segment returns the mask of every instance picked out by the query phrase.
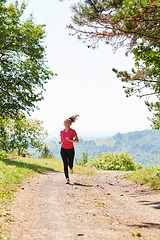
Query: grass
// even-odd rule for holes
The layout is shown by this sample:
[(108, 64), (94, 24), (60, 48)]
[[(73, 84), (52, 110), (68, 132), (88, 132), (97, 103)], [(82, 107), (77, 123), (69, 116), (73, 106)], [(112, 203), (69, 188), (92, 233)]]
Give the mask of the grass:
[(144, 184), (151, 188), (153, 188), (160, 189), (160, 165), (157, 166), (148, 168), (147, 166), (146, 168), (130, 173), (129, 173), (125, 175), (127, 179), (131, 180), (138, 183)]

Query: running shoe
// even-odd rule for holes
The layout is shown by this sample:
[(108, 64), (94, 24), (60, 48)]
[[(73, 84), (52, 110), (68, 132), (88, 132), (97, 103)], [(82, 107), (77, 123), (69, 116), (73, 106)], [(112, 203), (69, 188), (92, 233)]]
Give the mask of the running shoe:
[(66, 180), (66, 184), (69, 184), (70, 182), (68, 177)]

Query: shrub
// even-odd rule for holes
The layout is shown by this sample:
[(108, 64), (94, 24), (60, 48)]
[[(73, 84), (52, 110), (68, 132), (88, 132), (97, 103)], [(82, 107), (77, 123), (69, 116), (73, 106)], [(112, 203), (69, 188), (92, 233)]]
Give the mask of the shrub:
[(97, 158), (90, 158), (87, 163), (86, 165), (97, 168), (98, 169), (107, 170), (111, 170), (132, 171), (136, 170), (138, 167), (139, 169), (141, 168), (140, 164), (135, 164), (131, 157), (130, 157), (128, 153), (116, 153), (109, 152), (105, 153), (102, 153), (98, 154)]
[(7, 156), (6, 151), (0, 151), (0, 159), (6, 158)]

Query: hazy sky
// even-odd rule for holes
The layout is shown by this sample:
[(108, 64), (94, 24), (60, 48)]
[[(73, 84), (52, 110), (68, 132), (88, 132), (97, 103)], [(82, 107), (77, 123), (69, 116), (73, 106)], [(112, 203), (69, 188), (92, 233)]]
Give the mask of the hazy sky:
[(39, 119), (44, 121), (44, 127), (47, 129), (51, 136), (58, 137), (60, 129), (63, 129), (63, 120), (76, 113), (80, 115), (79, 120), (71, 126), (77, 131), (79, 137), (88, 136), (107, 136), (119, 132), (139, 131), (150, 128), (150, 123), (147, 117), (152, 117), (144, 103), (144, 99), (139, 99), (135, 96), (127, 98), (122, 87), (123, 85), (112, 71), (113, 66), (120, 70), (130, 70), (133, 66), (133, 61), (131, 56), (125, 57), (125, 49), (120, 49), (114, 54), (112, 48), (104, 43), (97, 49), (88, 49), (84, 43), (76, 38), (68, 35), (69, 30), (65, 26), (71, 22), (70, 18), (72, 14), (70, 7), (73, 1), (64, 0), (63, 2), (56, 0), (29, 0), (27, 9), (25, 12), (25, 19), (32, 12), (37, 24), (46, 24), (47, 36), (45, 40), (47, 48), (47, 57), (48, 63), (52, 71), (59, 75), (46, 85), (45, 99), (38, 104), (41, 110), (35, 111), (32, 115), (33, 118)]

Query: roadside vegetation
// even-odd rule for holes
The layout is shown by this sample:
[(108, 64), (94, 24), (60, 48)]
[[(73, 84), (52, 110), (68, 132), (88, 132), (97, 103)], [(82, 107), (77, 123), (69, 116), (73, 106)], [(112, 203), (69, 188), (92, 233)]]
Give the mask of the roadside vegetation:
[(84, 166), (95, 167), (96, 169), (107, 170), (129, 171), (134, 171), (142, 168), (142, 166), (141, 165), (134, 162), (132, 157), (126, 152), (122, 153), (114, 153), (109, 151), (107, 152), (100, 153), (96, 156), (98, 157), (93, 157), (89, 158), (88, 155), (88, 153), (83, 152), (82, 155), (82, 159), (79, 159), (81, 160), (76, 159), (76, 163), (79, 165)]
[(130, 173), (125, 174), (126, 178), (133, 181), (134, 182), (144, 184), (152, 188), (160, 189), (160, 164), (158, 163), (151, 167), (141, 166), (141, 165), (134, 162), (132, 158), (127, 152), (123, 153), (118, 153), (120, 154), (110, 152), (98, 154), (96, 158), (92, 157), (90, 158), (88, 157), (88, 153), (84, 152), (82, 153), (82, 157), (80, 160), (76, 159), (76, 163), (79, 165), (84, 166), (94, 167), (94, 168), (102, 170), (131, 171)]
[(128, 178), (126, 179), (129, 179), (137, 183), (139, 183), (147, 185), (149, 187), (153, 188), (160, 189), (160, 165), (158, 165), (153, 167), (147, 168), (147, 167), (137, 171), (135, 171), (131, 173), (124, 175)]

